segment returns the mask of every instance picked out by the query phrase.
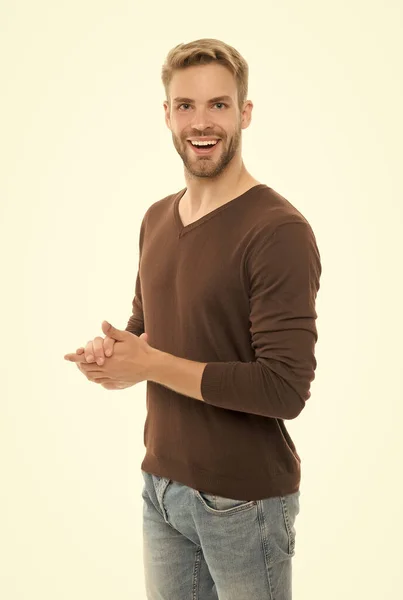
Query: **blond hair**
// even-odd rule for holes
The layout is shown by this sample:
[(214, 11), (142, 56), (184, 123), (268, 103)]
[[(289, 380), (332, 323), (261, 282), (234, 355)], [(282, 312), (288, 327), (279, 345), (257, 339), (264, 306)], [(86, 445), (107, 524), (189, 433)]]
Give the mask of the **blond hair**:
[(209, 64), (213, 62), (223, 65), (232, 73), (236, 81), (238, 93), (238, 104), (240, 112), (247, 98), (248, 88), (248, 80), (249, 70), (247, 62), (235, 48), (217, 39), (204, 38), (184, 44), (179, 44), (169, 51), (162, 69), (162, 81), (165, 91), (168, 103), (170, 106), (169, 90), (169, 86), (175, 70), (184, 69), (191, 66)]

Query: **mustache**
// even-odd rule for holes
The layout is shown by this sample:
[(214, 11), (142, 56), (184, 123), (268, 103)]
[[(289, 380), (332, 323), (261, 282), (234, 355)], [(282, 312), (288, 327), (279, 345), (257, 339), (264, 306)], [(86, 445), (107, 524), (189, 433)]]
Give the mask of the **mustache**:
[(190, 134), (188, 135), (183, 137), (182, 140), (187, 142), (188, 138), (209, 138), (211, 137), (219, 139), (223, 142), (225, 138), (215, 134), (210, 134), (202, 136), (203, 135), (194, 134)]

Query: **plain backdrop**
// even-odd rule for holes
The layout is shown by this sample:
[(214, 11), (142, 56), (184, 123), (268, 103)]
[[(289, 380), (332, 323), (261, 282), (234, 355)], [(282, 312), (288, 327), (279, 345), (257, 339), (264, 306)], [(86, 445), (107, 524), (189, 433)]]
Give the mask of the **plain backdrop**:
[(0, 597), (5, 600), (145, 600), (142, 558), (142, 465), (146, 382), (124, 391), (109, 391), (89, 381), (63, 356), (100, 334), (103, 319), (124, 330), (130, 315), (138, 264), (138, 236), (142, 218), (149, 205), (185, 187), (183, 167), (164, 121), (161, 67), (171, 47), (203, 37), (218, 38), (236, 47), (250, 64), (249, 97), (254, 103), (252, 123), (243, 133), (243, 159), (250, 173), (288, 199), (311, 222), (321, 255), (323, 270), (317, 304), (317, 371), (305, 409), (296, 420), (285, 422), (302, 459), (301, 495), (293, 573), (295, 600), (377, 599), (397, 597), (402, 566), (401, 478), (402, 466), (402, 207), (402, 2), (324, 1), (185, 3), (83, 0), (56, 1), (0, 0), (0, 258), (1, 262), (0, 521)]

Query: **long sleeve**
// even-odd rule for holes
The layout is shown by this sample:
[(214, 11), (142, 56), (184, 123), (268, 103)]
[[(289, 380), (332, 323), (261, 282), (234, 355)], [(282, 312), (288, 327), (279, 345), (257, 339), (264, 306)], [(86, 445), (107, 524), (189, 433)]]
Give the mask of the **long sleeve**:
[(251, 341), (255, 354), (255, 362), (211, 362), (206, 365), (201, 381), (201, 393), (206, 403), (226, 409), (281, 419), (293, 419), (301, 412), (310, 396), (310, 384), (315, 376), (316, 363), (314, 351), (317, 338), (315, 302), (320, 283), (321, 267), (320, 255), (312, 229), (306, 221), (281, 223), (270, 235), (263, 236), (246, 257), (245, 272), (247, 276), (250, 307), (250, 327)]
[(144, 318), (142, 304), (141, 284), (139, 271), (138, 270), (136, 281), (135, 290), (135, 294), (132, 303), (132, 314), (129, 319), (125, 330), (139, 336), (145, 331), (144, 326)]
[(144, 318), (142, 302), (142, 295), (140, 273), (140, 265), (144, 238), (146, 213), (141, 223), (139, 239), (139, 258), (138, 269), (135, 286), (135, 293), (132, 302), (132, 314), (129, 319), (125, 330), (139, 336), (145, 331), (144, 326)]

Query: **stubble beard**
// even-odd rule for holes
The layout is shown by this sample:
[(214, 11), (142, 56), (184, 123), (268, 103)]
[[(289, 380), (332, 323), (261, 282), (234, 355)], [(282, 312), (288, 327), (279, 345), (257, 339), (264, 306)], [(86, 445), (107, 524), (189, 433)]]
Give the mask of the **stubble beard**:
[(223, 145), (223, 148), (218, 151), (221, 153), (218, 159), (196, 156), (191, 149), (186, 147), (190, 144), (185, 137), (182, 141), (172, 132), (173, 143), (175, 148), (182, 160), (185, 168), (191, 176), (203, 178), (213, 178), (220, 175), (231, 161), (235, 155), (240, 145), (241, 139), (241, 127), (239, 126), (235, 133), (230, 139), (229, 146), (225, 149), (225, 139), (221, 139), (219, 143)]

